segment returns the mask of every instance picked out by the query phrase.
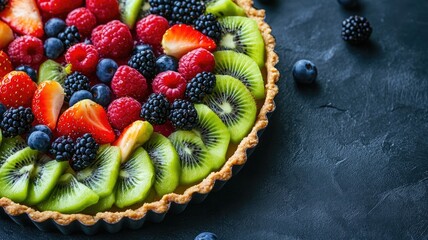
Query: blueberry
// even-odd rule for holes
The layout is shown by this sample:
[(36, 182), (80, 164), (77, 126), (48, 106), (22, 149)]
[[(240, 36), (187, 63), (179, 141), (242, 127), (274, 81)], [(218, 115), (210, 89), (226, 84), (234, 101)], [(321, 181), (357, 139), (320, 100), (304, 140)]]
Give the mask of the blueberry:
[(57, 18), (52, 18), (46, 22), (44, 28), (45, 33), (47, 36), (48, 37), (57, 37), (60, 32), (64, 31), (67, 26), (65, 22), (61, 19)]
[(112, 93), (110, 89), (107, 85), (103, 84), (95, 84), (91, 89), (91, 93), (92, 91), (94, 101), (104, 107), (108, 107), (109, 103), (110, 104), (112, 96)]
[(299, 61), (295, 63), (293, 67), (292, 72), (294, 78), (298, 83), (309, 84), (314, 83), (317, 77), (317, 69), (316, 67), (311, 61), (307, 60), (299, 60)]
[(156, 61), (156, 65), (158, 73), (164, 72), (169, 70), (173, 71), (177, 71), (178, 69), (178, 60), (174, 57), (166, 55), (161, 55)]
[(64, 44), (63, 43), (60, 39), (52, 37), (47, 39), (44, 44), (45, 54), (49, 59), (56, 59), (60, 56), (62, 55), (65, 50)]
[(140, 52), (145, 50), (149, 50), (153, 51), (153, 49), (150, 45), (144, 44), (139, 44), (141, 45), (136, 45), (133, 51), (132, 55), (134, 55)]
[(28, 138), (27, 144), (31, 149), (36, 150), (42, 152), (46, 152), (49, 150), (50, 144), (51, 139), (50, 139), (49, 135), (43, 132), (39, 131), (34, 131), (36, 132), (32, 132)]
[(218, 239), (217, 235), (216, 235), (213, 233), (207, 232), (203, 232), (196, 236), (194, 240), (216, 240)]
[(347, 8), (353, 8), (357, 6), (358, 2), (358, 0), (338, 0), (338, 3), (344, 7)]
[(3, 115), (6, 111), (7, 109), (4, 105), (0, 103), (0, 122), (3, 118)]
[(37, 73), (34, 69), (30, 67), (25, 65), (22, 65), (18, 67), (14, 70), (18, 71), (22, 71), (26, 73), (34, 82), (37, 82)]
[(86, 90), (79, 90), (72, 95), (70, 99), (69, 104), (70, 107), (77, 103), (78, 102), (87, 99), (93, 100), (93, 96), (92, 96), (91, 92), (90, 92)]
[(97, 66), (96, 74), (98, 78), (101, 82), (107, 83), (111, 81), (114, 75), (118, 68), (118, 65), (114, 60), (106, 58), (100, 61)]
[(52, 140), (53, 135), (51, 130), (48, 126), (44, 125), (38, 125), (34, 126), (30, 131), (30, 135), (33, 131), (34, 132), (38, 131), (46, 133)]

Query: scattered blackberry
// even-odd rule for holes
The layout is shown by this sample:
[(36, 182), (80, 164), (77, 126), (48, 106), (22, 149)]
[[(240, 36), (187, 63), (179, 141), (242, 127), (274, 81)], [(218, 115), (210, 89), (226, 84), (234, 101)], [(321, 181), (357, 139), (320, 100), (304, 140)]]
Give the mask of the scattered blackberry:
[(170, 108), (169, 119), (176, 129), (186, 130), (190, 130), (194, 128), (197, 122), (198, 118), (198, 116), (196, 110), (194, 106), (191, 102), (184, 100), (178, 99), (173, 102), (173, 103)]
[(203, 2), (199, 0), (182, 0), (180, 1), (173, 1), (172, 10), (172, 12), (170, 18), (171, 25), (178, 23), (191, 24), (193, 24), (200, 16), (204, 14), (205, 10), (205, 6)]
[(76, 92), (80, 90), (85, 90), (89, 91), (90, 89), (90, 80), (84, 75), (79, 72), (74, 72), (74, 73), (68, 76), (65, 81), (64, 86), (65, 91), (66, 95), (66, 100), (69, 101), (72, 95)]
[(0, 0), (0, 11), (3, 11), (6, 7), (9, 1), (7, 0)]
[(3, 136), (8, 138), (13, 137), (27, 133), (31, 129), (34, 119), (34, 115), (32, 112), (31, 108), (26, 108), (22, 107), (16, 108), (11, 108), (5, 111), (3, 115), (3, 118), (0, 124), (0, 128), (2, 129)]
[(61, 136), (54, 141), (51, 146), (50, 153), (50, 154), (54, 156), (57, 161), (68, 161), (73, 158), (72, 157), (74, 154), (74, 140), (71, 138), (67, 136)]
[(84, 169), (87, 167), (95, 160), (99, 146), (95, 141), (91, 134), (87, 133), (80, 137), (76, 140), (76, 141), (74, 149), (75, 150), (74, 154), (70, 163), (70, 165), (75, 171), (79, 171)]
[(59, 39), (63, 42), (65, 47), (68, 48), (80, 42), (81, 38), (81, 37), (76, 26), (72, 25), (74, 26), (68, 26), (64, 31), (59, 33), (58, 36)]
[(372, 31), (372, 27), (371, 27), (369, 22), (365, 17), (357, 16), (352, 16), (342, 22), (342, 39), (352, 44), (360, 44), (368, 40), (371, 35)]
[(173, 0), (149, 0), (150, 8), (150, 13), (153, 14), (159, 15), (169, 19), (172, 12), (172, 10)]
[(128, 63), (129, 66), (137, 70), (147, 79), (153, 79), (156, 73), (156, 58), (152, 50), (143, 50), (132, 56)]
[(216, 15), (215, 17), (212, 13), (206, 15), (202, 15), (196, 20), (194, 24), (195, 28), (201, 32), (205, 35), (211, 38), (215, 41), (217, 42), (220, 40), (221, 34), (221, 28), (220, 24), (217, 20)]
[(160, 125), (165, 123), (167, 119), (169, 110), (169, 103), (167, 99), (163, 94), (158, 94), (154, 93), (149, 96), (149, 97), (146, 103), (142, 106), (141, 117), (143, 118), (152, 124), (156, 125)]
[(196, 103), (200, 103), (207, 94), (211, 94), (214, 89), (216, 83), (216, 79), (215, 75), (209, 72), (204, 72), (197, 74), (191, 81), (187, 83), (185, 94), (186, 97), (192, 102)]

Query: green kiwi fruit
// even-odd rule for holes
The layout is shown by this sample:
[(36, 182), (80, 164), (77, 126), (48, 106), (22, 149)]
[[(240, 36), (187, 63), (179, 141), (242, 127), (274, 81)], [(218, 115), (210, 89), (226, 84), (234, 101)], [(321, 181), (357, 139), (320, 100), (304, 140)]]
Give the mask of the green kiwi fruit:
[(98, 151), (96, 159), (86, 168), (76, 173), (77, 180), (85, 185), (97, 194), (101, 198), (108, 196), (112, 193), (118, 176), (120, 163), (121, 159), (120, 151), (118, 147), (107, 145), (102, 145)]
[(41, 64), (39, 68), (38, 75), (38, 85), (42, 82), (51, 80), (59, 82), (60, 84), (64, 84), (67, 75), (71, 73), (71, 65), (66, 65), (68, 66), (64, 67), (60, 64), (52, 60), (47, 60)]
[(254, 60), (248, 56), (244, 54), (233, 51), (227, 50), (225, 51), (218, 51), (214, 53), (216, 63), (214, 73), (221, 75), (228, 75), (233, 77), (241, 81), (248, 88), (255, 98), (256, 100), (265, 99), (265, 92), (264, 81), (260, 70)]
[(119, 0), (119, 9), (122, 22), (123, 22), (131, 29), (133, 29), (135, 24), (137, 20), (138, 15), (143, 4), (144, 0)]
[(218, 170), (221, 166), (222, 167), (226, 160), (226, 155), (229, 145), (230, 139), (230, 135), (228, 129), (219, 117), (207, 106), (203, 104), (194, 104), (198, 114), (198, 121), (196, 127), (192, 131), (197, 134), (201, 138), (207, 149), (212, 157), (212, 161), (211, 162), (214, 170)]
[(217, 17), (232, 16), (246, 16), (245, 11), (231, 0), (205, 0), (206, 8), (206, 13), (211, 13), (217, 16)]
[(38, 208), (43, 211), (57, 211), (66, 214), (77, 213), (98, 202), (99, 196), (89, 188), (83, 184), (78, 181), (71, 173), (66, 173), (60, 177), (55, 187), (47, 199), (37, 205)]
[(235, 78), (225, 75), (216, 75), (216, 85), (212, 94), (206, 96), (203, 102), (217, 114), (229, 130), (232, 143), (238, 143), (246, 136), (247, 136), (254, 124), (257, 112), (257, 108), (255, 100), (249, 91), (242, 82)]
[(152, 161), (155, 168), (156, 177), (155, 178), (154, 188), (159, 197), (169, 193), (173, 192), (179, 184), (180, 176), (180, 163), (178, 155), (174, 147), (169, 139), (162, 135), (157, 133), (153, 133), (149, 141), (144, 144), (143, 147), (148, 153)]
[(142, 5), (141, 6), (139, 13), (138, 19), (141, 19), (151, 14), (150, 11), (150, 2), (149, 4), (148, 0), (144, 0)]
[(193, 132), (189, 131), (176, 131), (169, 136), (169, 138), (178, 153), (181, 165), (181, 173), (180, 182), (185, 185), (192, 184), (198, 182), (207, 177), (213, 168), (212, 157), (210, 153), (205, 145), (199, 136)]
[(94, 214), (94, 215), (100, 212), (103, 212), (107, 210), (111, 209), (115, 202), (115, 192), (114, 192), (106, 197), (98, 199), (100, 200), (95, 204), (90, 206), (84, 210), (83, 209), (83, 213), (90, 214)]
[(265, 56), (264, 41), (261, 34), (256, 21), (247, 17), (233, 16), (228, 17), (220, 18), (219, 21), (222, 31), (221, 35), (221, 39), (217, 47), (217, 50), (231, 50), (248, 55), (257, 63), (260, 69), (265, 65)]
[(23, 149), (27, 147), (27, 145), (25, 141), (19, 136), (12, 138), (5, 138), (2, 140), (2, 144), (0, 146), (0, 168), (8, 158)]
[(0, 145), (1, 145), (3, 138), (2, 130), (0, 128)]
[(142, 147), (138, 147), (134, 152), (129, 159), (125, 162), (121, 164), (120, 169), (119, 176), (117, 181), (116, 196), (116, 200), (115, 205), (120, 208), (123, 208), (144, 201), (149, 194), (155, 179), (155, 170), (153, 165), (147, 152)]

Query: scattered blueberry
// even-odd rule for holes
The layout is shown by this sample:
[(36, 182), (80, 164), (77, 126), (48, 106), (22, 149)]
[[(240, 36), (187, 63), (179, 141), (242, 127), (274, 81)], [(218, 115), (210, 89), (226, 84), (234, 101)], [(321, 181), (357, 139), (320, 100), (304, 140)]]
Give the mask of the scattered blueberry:
[(34, 82), (37, 82), (37, 73), (34, 69), (30, 67), (25, 65), (22, 65), (18, 67), (14, 70), (18, 71), (22, 71), (26, 73), (27, 73)]
[(358, 0), (338, 0), (338, 3), (344, 7), (346, 8), (350, 8), (348, 9), (356, 7), (358, 3)]
[(216, 240), (218, 239), (217, 235), (216, 235), (213, 233), (208, 232), (205, 232), (201, 233), (195, 237), (195, 240)]
[(91, 89), (94, 101), (104, 107), (108, 107), (111, 101), (111, 97), (112, 93), (110, 89), (107, 85), (103, 84), (95, 84)]
[(69, 101), (69, 105), (70, 107), (77, 103), (78, 102), (87, 99), (93, 100), (93, 96), (92, 96), (91, 92), (90, 92), (86, 90), (80, 90), (76, 92), (74, 92)]
[(51, 139), (53, 138), (53, 134), (51, 130), (48, 126), (44, 125), (40, 125), (42, 124), (34, 126), (30, 131), (30, 135), (33, 131), (34, 132), (38, 131), (46, 133)]
[(64, 44), (63, 43), (60, 39), (51, 37), (46, 40), (44, 44), (45, 54), (49, 59), (56, 59), (60, 56), (62, 55), (65, 50)]
[(41, 152), (46, 152), (49, 150), (50, 144), (51, 139), (50, 139), (49, 135), (43, 132), (39, 131), (34, 131), (36, 132), (31, 133), (29, 137), (28, 136), (28, 141), (27, 143), (30, 148)]
[(101, 82), (107, 83), (111, 81), (114, 75), (118, 68), (118, 65), (114, 60), (106, 58), (107, 59), (103, 59), (98, 63), (97, 67), (96, 74), (98, 78)]
[(309, 84), (314, 83), (317, 77), (317, 69), (316, 67), (311, 61), (307, 60), (299, 60), (299, 61), (295, 63), (293, 67), (292, 72), (294, 78), (298, 83)]
[(163, 72), (170, 70), (173, 71), (177, 71), (178, 69), (178, 60), (175, 58), (171, 56), (165, 55), (161, 55), (156, 61), (156, 65), (158, 73)]
[(3, 115), (6, 111), (7, 109), (4, 105), (0, 103), (0, 122), (3, 118)]
[(140, 44), (142, 45), (136, 45), (133, 51), (132, 55), (135, 55), (140, 52), (145, 50), (149, 50), (153, 51), (153, 49), (150, 45), (144, 44)]
[(44, 27), (45, 35), (46, 33), (47, 37), (57, 37), (60, 32), (64, 31), (67, 25), (66, 24), (62, 19), (56, 18), (51, 18), (51, 19), (47, 21)]

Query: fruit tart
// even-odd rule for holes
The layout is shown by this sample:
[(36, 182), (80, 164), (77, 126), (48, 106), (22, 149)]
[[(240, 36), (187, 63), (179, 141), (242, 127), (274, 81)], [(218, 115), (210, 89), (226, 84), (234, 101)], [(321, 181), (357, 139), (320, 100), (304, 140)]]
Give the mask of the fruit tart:
[(78, 229), (92, 234), (102, 226), (108, 231), (117, 231), (127, 222), (131, 228), (141, 227), (145, 219), (159, 221), (171, 207), (181, 211), (193, 198), (208, 194), (218, 182), (225, 182), (231, 177), (234, 166), (241, 166), (247, 161), (247, 153), (257, 145), (259, 133), (268, 125), (267, 115), (275, 109), (274, 98), (278, 92), (276, 84), (279, 74), (275, 67), (279, 57), (274, 53), (275, 39), (270, 35), (271, 29), (264, 21), (264, 11), (253, 9), (251, 0), (68, 0), (0, 0), (0, 170), (0, 205), (8, 215), (18, 222), (24, 217), (44, 231), (54, 226), (65, 233)]

